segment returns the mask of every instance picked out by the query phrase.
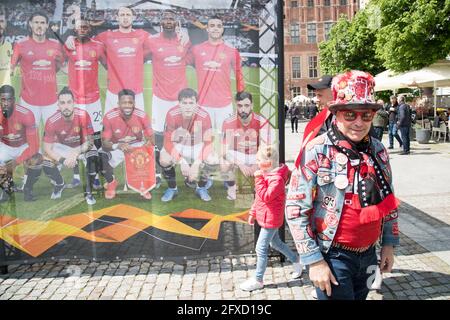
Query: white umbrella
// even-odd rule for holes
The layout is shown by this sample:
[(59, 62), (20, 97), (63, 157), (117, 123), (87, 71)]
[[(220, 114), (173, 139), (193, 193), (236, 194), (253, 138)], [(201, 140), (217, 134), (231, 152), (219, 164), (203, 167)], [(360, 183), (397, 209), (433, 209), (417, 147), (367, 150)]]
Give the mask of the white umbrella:
[(310, 100), (309, 98), (303, 95), (299, 95), (295, 96), (292, 100), (292, 102), (297, 103), (299, 103), (303, 104), (309, 102)]

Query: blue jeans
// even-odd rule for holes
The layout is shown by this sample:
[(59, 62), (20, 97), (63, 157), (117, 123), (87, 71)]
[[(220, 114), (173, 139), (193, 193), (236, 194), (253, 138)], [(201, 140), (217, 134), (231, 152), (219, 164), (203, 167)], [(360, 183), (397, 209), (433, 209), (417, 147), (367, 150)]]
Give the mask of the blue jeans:
[(406, 152), (410, 152), (410, 127), (408, 126), (404, 126), (406, 127), (399, 127), (400, 132), (403, 143), (403, 151)]
[(256, 268), (256, 274), (255, 276), (258, 281), (262, 281), (267, 266), (269, 250), (269, 246), (286, 256), (287, 259), (293, 263), (299, 262), (299, 258), (297, 254), (292, 251), (287, 244), (281, 241), (277, 228), (271, 229), (265, 228), (261, 228), (260, 231), (256, 246), (257, 261)]
[(389, 146), (393, 148), (394, 144), (393, 138), (395, 137), (398, 142), (399, 142), (400, 146), (403, 144), (402, 140), (399, 135), (398, 132), (397, 125), (394, 123), (389, 123), (388, 134), (389, 132)]
[(326, 292), (322, 291), (318, 288), (316, 288), (317, 295), (319, 300), (365, 300), (369, 292), (369, 288), (373, 281), (368, 281), (370, 277), (374, 278), (377, 262), (377, 257), (374, 245), (372, 248), (361, 254), (355, 253), (345, 250), (331, 247), (329, 251), (323, 255), (339, 285), (331, 285), (332, 292), (330, 297), (326, 296)]

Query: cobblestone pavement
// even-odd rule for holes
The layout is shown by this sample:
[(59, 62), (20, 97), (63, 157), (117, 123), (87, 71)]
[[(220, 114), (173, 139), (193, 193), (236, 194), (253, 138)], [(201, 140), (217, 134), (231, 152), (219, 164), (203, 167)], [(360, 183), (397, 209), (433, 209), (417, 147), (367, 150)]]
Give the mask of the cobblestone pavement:
[[(281, 263), (277, 257), (271, 257), (265, 276), (265, 288), (251, 293), (239, 291), (239, 284), (254, 274), (256, 259), (254, 255), (241, 255), (239, 256), (223, 256), (197, 260), (187, 260), (182, 264), (166, 261), (143, 259), (133, 259), (116, 262), (94, 262), (83, 260), (75, 260), (10, 266), (8, 275), (0, 275), (0, 300), (14, 299), (46, 300), (75, 299), (89, 300), (106, 299), (182, 299), (204, 300), (215, 299), (238, 300), (242, 299), (261, 300), (311, 300), (312, 285), (306, 274), (299, 280), (290, 280), (292, 269), (290, 263)], [(368, 300), (417, 299), (450, 300), (450, 232), (449, 187), (436, 185), (429, 187), (427, 192), (416, 189), (409, 191), (408, 187), (411, 182), (400, 180), (397, 191), (402, 201), (400, 227), (402, 232), (401, 245), (396, 251), (396, 260), (393, 272), (385, 275), (383, 285), (380, 291), (371, 291)], [(430, 167), (435, 175), (448, 173), (449, 152), (448, 143), (435, 146), (431, 145), (426, 147), (432, 153), (430, 161), (419, 152), (410, 156), (411, 161), (416, 157), (423, 161), (415, 165), (424, 166), (437, 159)], [(287, 133), (286, 159), (292, 166), (300, 138), (300, 134), (293, 134)], [(392, 153), (391, 158), (395, 175), (402, 177), (400, 156)], [(424, 148), (413, 143), (412, 150), (420, 150)], [(287, 232), (286, 237), (291, 247), (294, 247)], [(415, 169), (411, 167), (407, 174), (415, 173)], [(427, 183), (423, 180), (414, 180), (419, 184)]]

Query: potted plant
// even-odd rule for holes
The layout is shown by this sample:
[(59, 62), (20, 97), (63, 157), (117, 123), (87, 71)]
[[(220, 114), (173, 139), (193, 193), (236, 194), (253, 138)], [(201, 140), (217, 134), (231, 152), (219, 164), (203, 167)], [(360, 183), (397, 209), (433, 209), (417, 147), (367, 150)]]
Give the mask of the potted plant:
[[(427, 128), (425, 125), (426, 119), (430, 110), (429, 101), (426, 96), (418, 100), (415, 107), (416, 115), (416, 119), (421, 121), (416, 121), (415, 131), (416, 135), (416, 141), (421, 144), (425, 144), (428, 143), (431, 137), (431, 128)], [(429, 122), (428, 118), (426, 122)]]

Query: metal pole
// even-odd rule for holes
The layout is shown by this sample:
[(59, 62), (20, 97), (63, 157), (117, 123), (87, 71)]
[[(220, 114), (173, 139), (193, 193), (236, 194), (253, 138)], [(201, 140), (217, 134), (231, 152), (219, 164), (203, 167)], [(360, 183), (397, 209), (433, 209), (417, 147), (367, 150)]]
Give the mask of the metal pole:
[[(285, 163), (285, 128), (284, 91), (284, 41), (283, 18), (283, 1), (278, 0), (276, 8), (277, 8), (277, 35), (276, 39), (278, 44), (278, 58), (279, 62), (278, 69), (278, 117), (279, 139), (279, 163)], [(280, 237), (283, 242), (285, 241), (285, 223), (279, 228)], [(284, 255), (280, 253), (280, 261), (282, 262), (286, 261)]]

